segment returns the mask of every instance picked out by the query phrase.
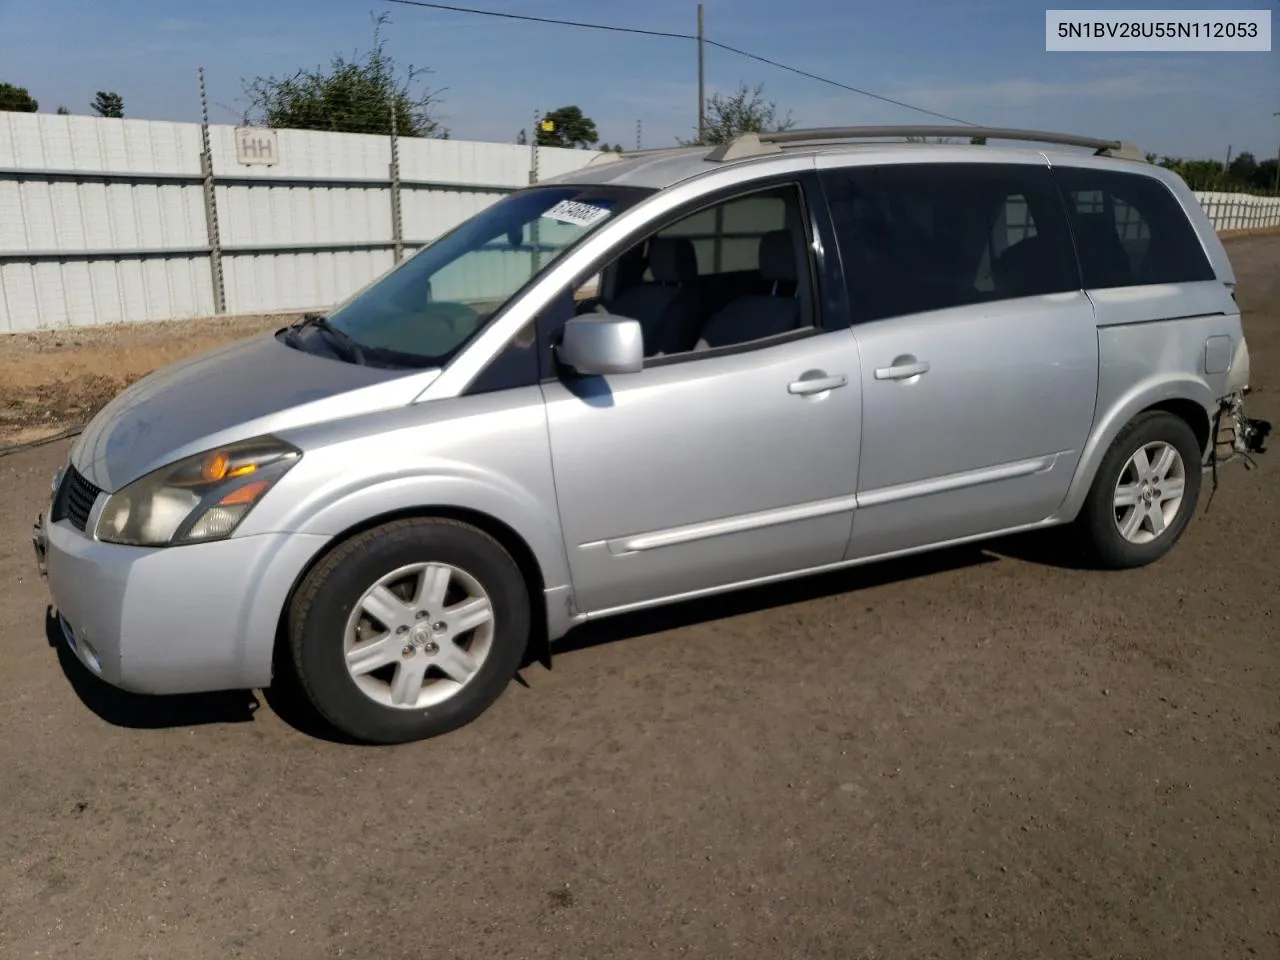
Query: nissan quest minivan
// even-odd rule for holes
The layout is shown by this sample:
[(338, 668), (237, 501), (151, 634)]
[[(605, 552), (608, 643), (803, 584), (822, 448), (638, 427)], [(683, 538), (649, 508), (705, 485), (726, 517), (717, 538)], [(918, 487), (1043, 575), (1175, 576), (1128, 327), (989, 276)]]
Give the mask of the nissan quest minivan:
[(1147, 565), (1171, 550), (1193, 516), (1206, 469), (1262, 451), (1271, 425), (1243, 414), (1250, 364), (1226, 251), (1187, 185), (1122, 143), (1031, 131), (962, 129), (1019, 146), (894, 142), (957, 128), (834, 128), (743, 136), (726, 144), (597, 157), (581, 170), (513, 192), (441, 236), (334, 310), (156, 371), (109, 402), (78, 437), (33, 535), (67, 644), (92, 673), (126, 690), (162, 694), (267, 686), (285, 662), (322, 716), (354, 738), (383, 744), (435, 736), (473, 720), (501, 695), (532, 641), (552, 643), (588, 619), (1020, 531), (1070, 524), (1106, 568)]

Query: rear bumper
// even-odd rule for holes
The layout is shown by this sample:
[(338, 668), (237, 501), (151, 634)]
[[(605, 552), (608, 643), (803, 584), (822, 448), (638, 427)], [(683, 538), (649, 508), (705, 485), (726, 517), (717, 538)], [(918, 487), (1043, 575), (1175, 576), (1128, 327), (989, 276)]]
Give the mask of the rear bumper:
[(1222, 463), (1239, 457), (1250, 458), (1254, 455), (1265, 453), (1272, 429), (1271, 421), (1247, 416), (1245, 410), (1246, 390), (1223, 399), (1219, 407), (1211, 463)]
[(81, 662), (104, 681), (133, 692), (171, 694), (267, 686), (270, 682), (273, 647), (280, 615), (296, 577), (326, 541), (323, 537), (292, 534), (269, 534), (158, 550), (102, 543), (65, 522), (51, 523), (42, 515), (33, 534), (38, 566), (43, 565), (65, 640)]

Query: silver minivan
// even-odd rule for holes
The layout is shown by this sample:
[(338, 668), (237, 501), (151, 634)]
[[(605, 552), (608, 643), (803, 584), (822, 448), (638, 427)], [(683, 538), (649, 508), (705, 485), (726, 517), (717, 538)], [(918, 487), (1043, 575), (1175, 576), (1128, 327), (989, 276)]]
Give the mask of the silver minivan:
[(1227, 253), (1187, 185), (1121, 143), (1031, 131), (963, 129), (963, 135), (1048, 147), (900, 142), (956, 128), (832, 128), (743, 136), (727, 144), (598, 157), (580, 171), (514, 192), (457, 226), (332, 311), (197, 357), (146, 377), (111, 401), (78, 437), (33, 535), (67, 644), (92, 673), (126, 690), (158, 694), (267, 686), (286, 663), (321, 714), (351, 737), (391, 743), (437, 735), (471, 721), (500, 696), (531, 644), (553, 642), (588, 619), (1019, 531), (1071, 524), (1104, 567), (1150, 564), (1171, 549), (1192, 517), (1206, 470), (1262, 450), (1270, 425), (1243, 415), (1250, 366)]

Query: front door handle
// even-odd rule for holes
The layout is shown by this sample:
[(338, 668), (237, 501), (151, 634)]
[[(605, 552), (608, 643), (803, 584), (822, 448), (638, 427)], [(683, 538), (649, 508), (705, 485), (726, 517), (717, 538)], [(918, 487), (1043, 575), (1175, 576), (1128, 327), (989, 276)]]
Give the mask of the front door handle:
[(924, 361), (917, 361), (913, 356), (896, 357), (891, 366), (875, 368), (874, 375), (876, 380), (904, 380), (919, 376), (929, 371), (930, 367), (929, 363)]
[(830, 376), (821, 376), (810, 378), (803, 378), (787, 385), (790, 394), (803, 396), (826, 392), (846, 385), (848, 381), (846, 375), (841, 374)]

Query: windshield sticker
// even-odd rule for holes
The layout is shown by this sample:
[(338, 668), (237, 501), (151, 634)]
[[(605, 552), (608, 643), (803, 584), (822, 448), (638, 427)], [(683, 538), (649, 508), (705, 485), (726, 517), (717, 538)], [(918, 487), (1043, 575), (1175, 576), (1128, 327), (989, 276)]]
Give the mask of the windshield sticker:
[(563, 200), (542, 214), (542, 217), (583, 227), (590, 226), (608, 216), (610, 212), (607, 208), (587, 203), (568, 200)]

